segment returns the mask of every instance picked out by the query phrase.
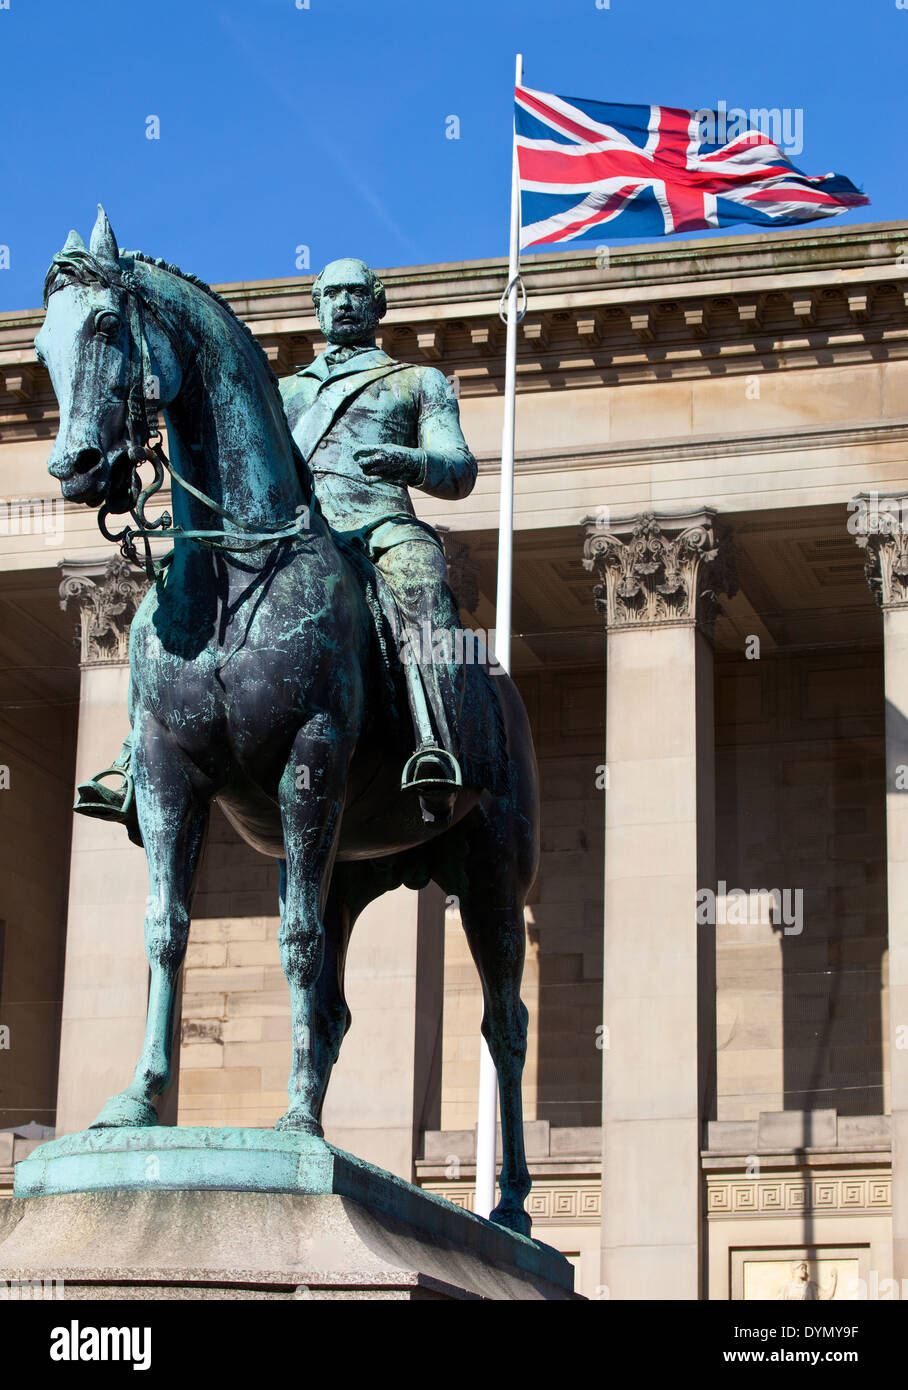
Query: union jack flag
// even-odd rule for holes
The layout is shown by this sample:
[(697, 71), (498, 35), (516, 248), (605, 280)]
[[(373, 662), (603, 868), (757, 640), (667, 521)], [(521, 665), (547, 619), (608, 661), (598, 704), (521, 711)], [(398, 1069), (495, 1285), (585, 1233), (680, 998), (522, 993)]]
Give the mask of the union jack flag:
[(838, 214), (871, 201), (845, 177), (834, 173), (809, 177), (796, 168), (770, 136), (744, 118), (728, 140), (725, 114), (665, 107), (610, 104), (553, 95), (521, 86), (516, 88), (516, 137), (521, 199), (521, 247), (602, 240), (604, 227), (612, 237), (660, 235), (746, 222), (773, 225), (796, 224)]

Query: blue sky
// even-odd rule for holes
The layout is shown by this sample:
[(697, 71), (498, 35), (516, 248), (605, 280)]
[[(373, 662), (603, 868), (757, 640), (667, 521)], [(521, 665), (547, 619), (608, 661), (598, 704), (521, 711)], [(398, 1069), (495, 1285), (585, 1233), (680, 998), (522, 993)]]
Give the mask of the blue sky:
[[(838, 218), (839, 225), (908, 217), (905, 149), (908, 12), (891, 0), (763, 0), (751, 6), (719, 0), (614, 0), (603, 10), (592, 0), (311, 0), (304, 10), (293, 0), (11, 0), (0, 11), (0, 244), (10, 247), (10, 267), (0, 271), (0, 311), (38, 306), (47, 262), (74, 224), (87, 238), (98, 201), (104, 202), (121, 244), (167, 258), (215, 283), (298, 274), (296, 246), (308, 245), (313, 271), (338, 255), (359, 255), (380, 267), (507, 254), (511, 105), (514, 52), (525, 53), (525, 82), (538, 89), (611, 101), (688, 106), (792, 107), (804, 111), (804, 152), (794, 160), (807, 173), (844, 172), (870, 196), (873, 205)], [(459, 116), (460, 139), (445, 138), (446, 117)], [(146, 139), (147, 117), (160, 120), (160, 140)]]

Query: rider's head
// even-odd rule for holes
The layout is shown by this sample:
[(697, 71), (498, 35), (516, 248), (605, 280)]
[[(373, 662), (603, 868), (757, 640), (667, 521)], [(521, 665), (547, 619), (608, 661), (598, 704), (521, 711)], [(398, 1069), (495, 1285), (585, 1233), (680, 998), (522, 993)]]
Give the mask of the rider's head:
[(330, 344), (355, 344), (373, 341), (376, 325), (386, 312), (386, 298), (383, 284), (366, 263), (357, 259), (339, 259), (328, 264), (315, 279), (312, 289), (312, 296), (321, 329)]

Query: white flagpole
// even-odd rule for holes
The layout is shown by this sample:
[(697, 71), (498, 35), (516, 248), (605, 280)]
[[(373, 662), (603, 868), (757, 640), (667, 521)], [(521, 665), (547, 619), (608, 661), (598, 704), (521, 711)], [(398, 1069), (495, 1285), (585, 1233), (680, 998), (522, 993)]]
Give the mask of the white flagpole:
[[(505, 385), (502, 436), (496, 612), (494, 655), (497, 663), (509, 673), (512, 595), (514, 443), (520, 223), (520, 194), (516, 139), (512, 138), (512, 177), (509, 262), (507, 300)], [(495, 1204), (498, 1091), (495, 1067), (485, 1039), (481, 1037), (478, 1118), (477, 1123), (475, 1213), (487, 1218)], [(516, 56), (515, 86), (522, 85), (523, 71), (522, 54)]]

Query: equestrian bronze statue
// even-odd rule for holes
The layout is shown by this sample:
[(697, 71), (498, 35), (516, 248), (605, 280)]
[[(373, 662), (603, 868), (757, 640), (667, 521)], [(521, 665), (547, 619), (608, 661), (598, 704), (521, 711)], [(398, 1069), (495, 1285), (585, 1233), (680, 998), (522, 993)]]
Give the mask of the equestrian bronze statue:
[[(528, 1015), (519, 995), (525, 948), (524, 905), (539, 860), (537, 775), (528, 721), (516, 688), (460, 623), (437, 533), (415, 516), (408, 488), (454, 500), (470, 493), (477, 468), (461, 433), (456, 398), (441, 372), (396, 362), (375, 346), (375, 328), (386, 307), (383, 286), (362, 261), (334, 261), (315, 281), (312, 294), (329, 349), (279, 385), (260, 346), (224, 300), (201, 281), (162, 261), (120, 249), (101, 209), (88, 248), (74, 232), (53, 260), (45, 284), (46, 320), (35, 341), (60, 403), (60, 427), (48, 466), (67, 500), (98, 508), (102, 532), (148, 571), (152, 583), (132, 622), (130, 641), (130, 740), (112, 764), (122, 785), (112, 790), (100, 775), (80, 788), (78, 810), (122, 820), (146, 853), (151, 882), (144, 930), (151, 977), (145, 1044), (131, 1084), (105, 1104), (95, 1126), (149, 1126), (158, 1122), (153, 1100), (168, 1086), (175, 991), (189, 934), (193, 891), (212, 799), (251, 846), (281, 861), (279, 949), (291, 996), (293, 1056), (288, 1108), (276, 1126), (319, 1135), (326, 1087), (351, 1017), (344, 996), (344, 959), (353, 924), (369, 902), (402, 884), (417, 889), (432, 881), (456, 899), (484, 992), (483, 1030), (499, 1075), (503, 1148), (501, 1199), (491, 1219), (528, 1235), (521, 1093)], [(173, 510), (150, 520), (144, 508), (169, 476)], [(159, 407), (167, 424), (167, 456), (156, 424)], [(154, 539), (172, 541), (171, 553), (158, 559)]]

